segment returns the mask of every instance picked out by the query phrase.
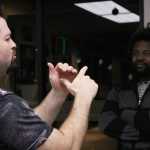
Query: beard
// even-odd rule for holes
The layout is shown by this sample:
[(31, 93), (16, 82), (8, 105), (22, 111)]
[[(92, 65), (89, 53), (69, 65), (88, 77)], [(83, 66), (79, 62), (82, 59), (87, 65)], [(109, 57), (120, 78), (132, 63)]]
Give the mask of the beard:
[(136, 74), (141, 77), (150, 77), (150, 66), (148, 64), (144, 63), (145, 67), (144, 68), (140, 68), (136, 66), (136, 62), (137, 63), (136, 61), (134, 64), (133, 62), (133, 68)]
[(12, 58), (12, 60), (10, 65), (7, 69), (6, 74), (7, 74), (15, 70), (16, 68), (16, 64)]

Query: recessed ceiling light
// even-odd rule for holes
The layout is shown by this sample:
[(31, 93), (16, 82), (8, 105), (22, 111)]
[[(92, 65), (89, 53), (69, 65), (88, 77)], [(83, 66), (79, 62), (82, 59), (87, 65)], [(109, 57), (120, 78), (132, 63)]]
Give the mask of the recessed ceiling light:
[[(139, 16), (131, 12), (125, 8), (112, 1), (108, 0), (110, 1), (91, 2), (83, 3), (77, 3), (73, 4), (75, 5), (90, 12), (103, 17), (119, 23), (134, 22), (139, 22)], [(118, 11), (118, 14), (113, 16), (112, 11), (115, 7)], [(124, 17), (125, 19), (125, 20), (123, 19)]]
[(124, 23), (135, 22), (139, 21), (139, 16), (133, 13), (130, 13), (126, 14), (121, 14), (115, 15), (111, 15), (101, 16), (107, 19), (111, 20), (118, 23)]

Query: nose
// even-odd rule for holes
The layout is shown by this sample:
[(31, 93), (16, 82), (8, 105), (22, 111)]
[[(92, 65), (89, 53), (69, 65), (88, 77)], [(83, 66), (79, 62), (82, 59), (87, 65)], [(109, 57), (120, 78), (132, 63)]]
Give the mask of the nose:
[(144, 58), (142, 53), (139, 53), (137, 57), (138, 60), (143, 60), (143, 58)]
[(17, 46), (16, 43), (12, 40), (11, 49), (14, 50), (18, 47)]

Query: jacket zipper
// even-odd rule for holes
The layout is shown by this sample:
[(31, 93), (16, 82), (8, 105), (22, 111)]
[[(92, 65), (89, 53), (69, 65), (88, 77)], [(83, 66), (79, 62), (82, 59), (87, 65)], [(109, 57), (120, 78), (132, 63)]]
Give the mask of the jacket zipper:
[[(140, 101), (139, 96), (138, 97), (138, 106), (141, 107), (143, 100), (144, 97), (147, 92), (150, 88), (150, 84), (147, 89), (145, 91)], [(138, 95), (138, 91), (137, 89), (137, 93)]]
[(139, 100), (138, 103), (138, 105), (141, 105), (141, 100)]

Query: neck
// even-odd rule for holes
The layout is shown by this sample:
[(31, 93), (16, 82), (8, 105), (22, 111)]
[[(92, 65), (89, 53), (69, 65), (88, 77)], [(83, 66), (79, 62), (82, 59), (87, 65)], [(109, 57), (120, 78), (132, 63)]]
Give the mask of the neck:
[(150, 76), (148, 77), (143, 77), (139, 76), (139, 77), (141, 80), (142, 81), (146, 84), (148, 83), (149, 80), (150, 82)]

